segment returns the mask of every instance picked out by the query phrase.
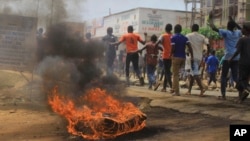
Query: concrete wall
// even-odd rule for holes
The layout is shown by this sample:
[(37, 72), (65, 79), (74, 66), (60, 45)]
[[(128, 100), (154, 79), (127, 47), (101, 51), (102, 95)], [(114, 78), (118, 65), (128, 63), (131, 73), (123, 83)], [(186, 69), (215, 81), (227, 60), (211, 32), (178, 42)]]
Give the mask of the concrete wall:
[(0, 15), (0, 68), (2, 69), (6, 69), (24, 71), (32, 71), (36, 60), (36, 38), (37, 20), (36, 18), (20, 16), (8, 15)]

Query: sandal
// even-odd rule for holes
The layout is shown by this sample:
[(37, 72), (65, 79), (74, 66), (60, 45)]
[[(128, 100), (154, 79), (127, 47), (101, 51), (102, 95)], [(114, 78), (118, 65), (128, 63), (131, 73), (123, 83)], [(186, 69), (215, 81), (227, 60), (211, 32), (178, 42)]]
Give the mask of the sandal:
[(205, 95), (204, 94), (206, 90), (204, 89), (202, 90), (201, 91), (199, 96), (201, 97), (204, 97)]
[(161, 91), (162, 92), (166, 92), (166, 89), (163, 88)]
[(242, 94), (240, 99), (242, 103), (248, 96), (249, 94), (249, 92), (245, 90)]
[(170, 93), (174, 93), (176, 91), (172, 89), (171, 88)]
[(218, 96), (218, 100), (226, 100), (226, 97), (224, 96)]

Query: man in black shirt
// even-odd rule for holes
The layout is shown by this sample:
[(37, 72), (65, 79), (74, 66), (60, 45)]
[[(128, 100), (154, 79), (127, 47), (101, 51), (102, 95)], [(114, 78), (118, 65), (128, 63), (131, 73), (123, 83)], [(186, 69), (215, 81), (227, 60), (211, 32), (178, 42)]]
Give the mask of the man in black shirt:
[(240, 54), (239, 65), (239, 79), (237, 84), (237, 88), (239, 92), (239, 98), (238, 102), (240, 103), (244, 101), (246, 99), (250, 92), (250, 87), (248, 83), (249, 82), (250, 70), (250, 32), (250, 23), (246, 23), (243, 25), (242, 32), (244, 36), (245, 37), (241, 37), (238, 42), (236, 48), (237, 46), (237, 50), (229, 61), (230, 63), (233, 59), (233, 58)]
[(109, 75), (113, 74), (113, 67), (114, 61), (116, 57), (116, 45), (113, 45), (109, 43), (113, 43), (117, 41), (117, 37), (113, 35), (113, 29), (112, 27), (108, 27), (107, 30), (107, 35), (102, 38), (104, 39), (102, 39), (105, 43), (106, 51), (105, 53), (106, 57), (107, 73), (107, 75)]

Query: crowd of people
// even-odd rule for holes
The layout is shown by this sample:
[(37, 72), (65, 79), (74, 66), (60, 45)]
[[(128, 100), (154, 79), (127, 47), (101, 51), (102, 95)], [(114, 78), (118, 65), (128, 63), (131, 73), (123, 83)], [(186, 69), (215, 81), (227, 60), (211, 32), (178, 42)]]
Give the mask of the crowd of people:
[[(110, 59), (107, 59), (107, 74), (110, 74), (110, 70), (111, 64), (116, 64), (119, 75), (120, 77), (125, 73), (126, 82), (127, 86), (130, 86), (131, 68), (131, 61), (136, 76), (139, 80), (141, 86), (144, 86), (144, 78), (142, 74), (143, 72), (147, 74), (148, 89), (153, 90), (157, 90), (160, 86), (162, 84), (161, 92), (167, 92), (167, 87), (169, 87), (169, 92), (175, 96), (180, 96), (179, 82), (182, 78), (181, 73), (184, 74), (185, 78), (188, 82), (188, 85), (186, 95), (192, 95), (192, 87), (195, 83), (199, 86), (200, 92), (199, 96), (203, 97), (207, 87), (204, 87), (202, 75), (207, 74), (208, 76), (207, 82), (208, 87), (212, 82), (216, 85), (218, 76), (220, 77), (220, 89), (221, 95), (217, 99), (226, 100), (226, 89), (229, 80), (231, 85), (235, 85), (239, 93), (237, 101), (240, 103), (246, 99), (250, 92), (250, 88), (248, 84), (250, 70), (249, 56), (250, 58), (250, 40), (249, 36), (250, 32), (250, 24), (245, 23), (242, 28), (230, 17), (226, 29), (219, 29), (214, 25), (213, 21), (209, 21), (209, 24), (212, 30), (216, 31), (224, 40), (225, 44), (224, 51), (224, 56), (220, 62), (216, 55), (216, 51), (210, 47), (208, 39), (199, 33), (199, 24), (193, 24), (191, 28), (192, 32), (186, 35), (181, 34), (182, 30), (182, 26), (179, 24), (174, 25), (174, 31), (172, 34), (172, 24), (166, 24), (164, 33), (158, 37), (154, 35), (151, 36), (150, 41), (146, 41), (147, 37), (147, 33), (144, 33), (145, 37), (144, 40), (137, 34), (133, 33), (133, 26), (128, 26), (126, 34), (122, 35), (120, 39), (116, 41), (116, 38), (110, 33), (111, 27), (107, 28), (107, 36), (103, 37), (103, 41), (108, 41), (107, 45), (114, 50), (115, 47), (117, 50), (120, 44), (124, 43), (126, 47), (125, 51), (120, 51), (116, 58), (112, 55), (108, 55), (111, 59), (113, 63), (109, 63)], [(138, 42), (145, 46), (141, 49), (138, 48)], [(208, 18), (214, 18), (211, 13)], [(205, 45), (207, 48), (203, 49)], [(145, 50), (144, 55), (142, 52)]]

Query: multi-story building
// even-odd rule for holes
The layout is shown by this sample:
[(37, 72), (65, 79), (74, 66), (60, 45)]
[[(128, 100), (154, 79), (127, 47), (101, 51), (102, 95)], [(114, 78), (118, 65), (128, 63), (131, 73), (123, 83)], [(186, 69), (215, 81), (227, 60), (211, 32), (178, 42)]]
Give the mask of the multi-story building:
[[(218, 26), (225, 27), (227, 23), (229, 15), (230, 16), (232, 16), (235, 21), (240, 24), (241, 24), (244, 22), (249, 22), (250, 20), (250, 0), (201, 0), (197, 1), (200, 2), (200, 10), (196, 10), (201, 13), (202, 13), (201, 16), (202, 16), (205, 24), (209, 13), (211, 10), (215, 12), (215, 16), (214, 20), (216, 25)], [(197, 0), (189, 0), (189, 2), (192, 2)]]

